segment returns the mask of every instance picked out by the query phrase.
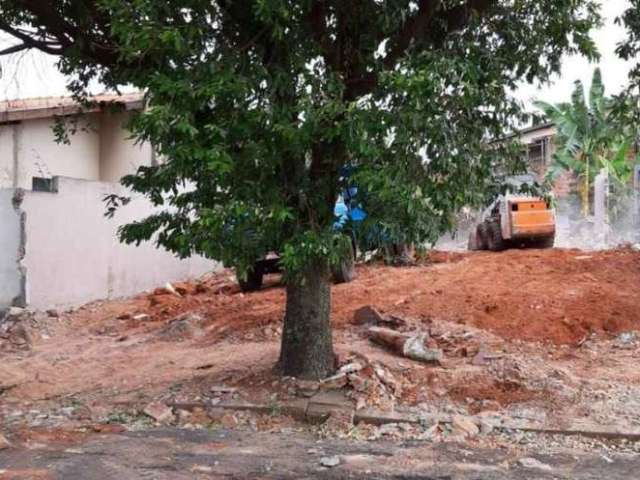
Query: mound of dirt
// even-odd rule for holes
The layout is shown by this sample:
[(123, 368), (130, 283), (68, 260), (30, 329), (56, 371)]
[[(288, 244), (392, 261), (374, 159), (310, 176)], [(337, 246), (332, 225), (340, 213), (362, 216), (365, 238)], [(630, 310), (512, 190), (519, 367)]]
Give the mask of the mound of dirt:
[[(438, 319), (471, 325), (489, 331), (506, 339), (570, 344), (578, 342), (591, 332), (617, 333), (640, 328), (640, 296), (636, 286), (640, 284), (640, 253), (629, 249), (595, 252), (555, 249), (551, 250), (512, 250), (499, 253), (484, 252), (450, 255), (438, 252), (432, 253), (425, 263), (414, 267), (397, 268), (380, 265), (367, 265), (358, 267), (358, 277), (354, 282), (333, 286), (332, 320), (335, 326), (342, 327), (351, 322), (355, 311), (364, 305), (371, 305), (381, 312), (427, 320)], [(243, 294), (228, 288), (215, 295), (190, 295), (172, 302), (170, 309), (160, 303), (150, 306), (154, 318), (204, 305), (207, 316), (214, 324), (209, 326), (208, 340), (239, 337), (247, 331), (281, 321), (284, 307), (284, 292), (276, 275), (267, 280), (267, 286), (259, 292)]]

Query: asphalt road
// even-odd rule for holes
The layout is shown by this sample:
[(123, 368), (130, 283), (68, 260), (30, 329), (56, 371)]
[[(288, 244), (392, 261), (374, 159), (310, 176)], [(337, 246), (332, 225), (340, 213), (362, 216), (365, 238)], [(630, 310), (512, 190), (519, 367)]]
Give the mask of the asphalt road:
[[(630, 455), (602, 456), (596, 453), (566, 453), (551, 455), (520, 455), (504, 449), (481, 449), (454, 443), (428, 443), (360, 442), (337, 440), (320, 440), (308, 433), (291, 432), (270, 434), (238, 430), (193, 430), (166, 428), (145, 431), (91, 436), (78, 445), (58, 444), (35, 445), (30, 448), (11, 448), (0, 451), (0, 479), (92, 480), (175, 479), (344, 479), (445, 480), (552, 479), (633, 479), (640, 469), (640, 458)], [(339, 457), (340, 464), (326, 469), (321, 464), (323, 458)]]

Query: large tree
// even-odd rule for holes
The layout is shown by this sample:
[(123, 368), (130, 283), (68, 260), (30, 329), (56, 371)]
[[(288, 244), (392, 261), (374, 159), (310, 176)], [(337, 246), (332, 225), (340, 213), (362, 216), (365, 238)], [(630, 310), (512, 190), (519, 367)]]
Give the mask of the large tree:
[(353, 179), (366, 192), (375, 192), (387, 217), (377, 219), (409, 241), (432, 240), (448, 226), (453, 213), (461, 206), (480, 200), (500, 160), (496, 147), (486, 148), (485, 138), (499, 136), (520, 120), (520, 107), (510, 95), (520, 81), (544, 81), (559, 68), (563, 53), (596, 54), (589, 32), (599, 20), (595, 2), (589, 0), (0, 0), (0, 28), (17, 39), (16, 45), (4, 52), (33, 48), (60, 56), (60, 70), (74, 78), (70, 85), (80, 97), (90, 80), (98, 80), (108, 88), (131, 84), (145, 92), (148, 108), (129, 125), (135, 137), (152, 143), (163, 160), (161, 165), (141, 168), (122, 182), (166, 210), (121, 229), (121, 237), (128, 242), (155, 238), (160, 245), (180, 255), (202, 254), (246, 272), (257, 258), (278, 249), (285, 272), (287, 297), (280, 362), (284, 374), (319, 378), (335, 368), (330, 325), (329, 265), (338, 259), (345, 244), (334, 230), (333, 205), (342, 186), (341, 167), (353, 165)]

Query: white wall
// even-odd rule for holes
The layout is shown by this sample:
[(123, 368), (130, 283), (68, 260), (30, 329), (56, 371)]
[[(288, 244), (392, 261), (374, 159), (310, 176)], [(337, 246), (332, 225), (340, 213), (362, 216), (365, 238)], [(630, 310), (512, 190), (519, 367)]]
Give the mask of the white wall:
[[(46, 177), (61, 176), (89, 180), (96, 180), (108, 182), (118, 182), (122, 176), (135, 172), (138, 166), (151, 164), (152, 152), (149, 144), (135, 144), (125, 126), (130, 112), (114, 113), (102, 112), (85, 115), (77, 124), (75, 133), (69, 132), (69, 144), (56, 143), (53, 130), (55, 120), (51, 118), (28, 120), (12, 124), (0, 124), (0, 188), (17, 187), (27, 189), (32, 189), (32, 177)], [(18, 162), (17, 176), (14, 167), (16, 153)], [(69, 129), (74, 125), (69, 123)]]
[(20, 216), (19, 211), (13, 206), (13, 198), (16, 190), (11, 189), (0, 189), (0, 308), (14, 304), (16, 299), (20, 298), (22, 293), (22, 277), (18, 263), (21, 247), (21, 233)]
[(78, 122), (76, 134), (69, 134), (70, 144), (56, 143), (52, 128), (54, 124), (54, 119), (40, 119), (24, 121), (20, 124), (17, 137), (19, 167), (17, 187), (31, 189), (32, 177), (65, 176), (90, 180), (99, 180), (99, 162), (100, 140), (97, 128), (99, 124), (95, 114), (85, 116)]
[(144, 243), (139, 246), (120, 244), (116, 237), (117, 226), (135, 219), (140, 219), (152, 212), (151, 205), (144, 199), (138, 197), (116, 214), (116, 218), (108, 219), (104, 217), (105, 206), (102, 200), (105, 195), (111, 193), (126, 194), (125, 189), (118, 184), (58, 178), (58, 193), (36, 192), (26, 191), (22, 207), (26, 214), (26, 253), (22, 263), (27, 272), (26, 295), (28, 304), (36, 308), (77, 305), (96, 299), (111, 298), (130, 295), (171, 281), (198, 276), (219, 267), (214, 262), (198, 257), (181, 260), (149, 243)]
[(122, 176), (136, 172), (138, 166), (147, 166), (151, 164), (152, 154), (149, 143), (137, 144), (130, 138), (130, 134), (126, 129), (126, 123), (131, 113), (113, 113), (103, 112), (100, 119), (100, 180), (108, 182), (118, 182)]

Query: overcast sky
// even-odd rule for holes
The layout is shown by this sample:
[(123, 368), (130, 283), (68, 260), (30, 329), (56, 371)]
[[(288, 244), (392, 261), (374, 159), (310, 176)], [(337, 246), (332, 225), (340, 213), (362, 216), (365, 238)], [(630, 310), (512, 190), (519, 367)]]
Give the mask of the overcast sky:
[[(0, 100), (47, 96), (58, 96), (66, 94), (65, 79), (55, 68), (55, 58), (38, 52), (29, 52), (14, 55), (1, 61), (3, 71), (0, 80)], [(593, 34), (602, 56), (600, 64), (608, 94), (617, 93), (625, 83), (630, 66), (615, 55), (615, 47), (625, 36), (624, 29), (614, 24), (614, 19), (628, 7), (628, 0), (602, 0), (602, 11), (605, 21), (604, 27)], [(575, 80), (583, 80), (588, 86), (594, 66), (581, 57), (565, 57), (561, 74), (552, 80), (552, 84), (540, 86), (524, 85), (515, 94), (527, 103), (537, 99), (553, 102), (563, 101), (569, 98)], [(11, 44), (11, 40), (0, 36), (0, 48)]]

